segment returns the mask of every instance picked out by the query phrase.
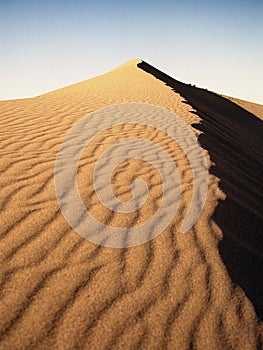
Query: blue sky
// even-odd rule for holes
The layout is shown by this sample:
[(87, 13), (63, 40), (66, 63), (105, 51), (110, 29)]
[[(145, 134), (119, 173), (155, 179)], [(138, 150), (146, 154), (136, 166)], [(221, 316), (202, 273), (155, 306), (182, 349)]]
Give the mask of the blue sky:
[(212, 90), (263, 104), (263, 0), (217, 1), (158, 0), (110, 1), (78, 1), (40, 0), (28, 1), (0, 0), (0, 99), (9, 99), (33, 96), (99, 75), (133, 58), (139, 57), (179, 80)]

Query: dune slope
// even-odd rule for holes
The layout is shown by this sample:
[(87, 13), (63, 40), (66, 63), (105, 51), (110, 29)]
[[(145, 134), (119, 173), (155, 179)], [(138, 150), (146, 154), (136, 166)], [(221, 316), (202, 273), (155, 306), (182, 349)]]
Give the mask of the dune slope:
[(239, 103), (239, 105), (209, 91), (184, 84), (175, 80), (142, 61), (139, 66), (167, 84), (183, 97), (195, 109), (197, 114), (202, 119), (200, 123), (192, 125), (203, 133), (199, 137), (199, 141), (203, 148), (208, 149), (211, 160), (215, 163), (210, 172), (220, 179), (220, 187), (226, 195), (226, 199), (220, 203), (213, 216), (217, 224), (223, 231), (223, 239), (220, 243), (219, 250), (225, 264), (233, 280), (243, 288), (253, 303), (259, 316), (263, 319), (263, 301), (262, 297), (263, 285), (263, 255), (262, 251), (263, 243), (263, 214), (262, 209), (263, 187), (262, 183), (263, 173), (263, 159), (262, 155), (263, 145), (263, 123), (253, 114), (240, 106), (246, 107), (255, 112), (261, 112), (260, 105), (254, 104), (239, 100), (230, 99)]
[[(0, 102), (1, 187), (0, 300), (0, 349), (7, 349), (260, 349), (262, 345), (262, 325), (259, 320), (263, 306), (259, 298), (262, 255), (260, 251), (261, 237), (258, 230), (262, 226), (259, 203), (260, 198), (258, 170), (262, 160), (259, 149), (258, 131), (262, 126), (255, 121), (255, 117), (242, 109), (229, 120), (222, 111), (226, 104), (224, 99), (213, 100), (209, 95), (196, 95), (163, 76), (154, 68), (139, 60), (133, 60), (101, 76), (30, 99)], [(161, 194), (160, 179), (146, 163), (131, 160), (121, 163), (113, 175), (113, 186), (117, 196), (125, 201), (130, 195), (130, 184), (135, 173), (141, 175), (149, 185), (153, 200), (142, 211), (123, 219), (113, 212), (103, 209), (94, 194), (91, 174), (94, 164), (106, 146), (123, 138), (133, 136), (150, 140), (166, 147), (177, 164), (182, 181), (183, 194), (177, 215), (167, 229), (152, 241), (132, 248), (114, 249), (96, 245), (84, 239), (71, 228), (59, 210), (54, 187), (54, 169), (56, 156), (62, 141), (73, 125), (89, 113), (106, 106), (124, 102), (144, 102), (163, 107), (177, 115), (192, 128), (199, 140), (210, 168), (208, 197), (199, 220), (189, 232), (182, 234), (179, 228), (192, 195), (191, 176), (185, 156), (180, 148), (169, 140), (166, 135), (146, 126), (121, 125), (98, 135), (82, 154), (78, 174), (79, 191), (84, 203), (101, 221), (111, 225), (133, 225), (149, 218), (155, 212)], [(244, 266), (244, 258), (251, 273)]]

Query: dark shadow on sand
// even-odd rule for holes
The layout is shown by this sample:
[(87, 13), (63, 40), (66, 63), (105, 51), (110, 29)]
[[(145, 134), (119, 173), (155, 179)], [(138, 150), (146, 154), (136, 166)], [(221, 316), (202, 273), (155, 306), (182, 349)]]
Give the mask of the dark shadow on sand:
[(214, 213), (213, 217), (217, 224), (223, 230), (223, 239), (219, 245), (219, 251), (230, 276), (233, 282), (241, 286), (253, 304), (258, 316), (263, 320), (263, 215), (262, 211), (263, 203), (263, 122), (249, 112), (230, 101), (214, 93), (179, 82), (145, 62), (141, 62), (137, 66), (162, 81), (185, 99), (197, 112), (195, 112), (202, 120), (200, 124), (191, 125), (204, 133), (197, 138), (201, 146), (209, 151), (211, 159), (215, 164), (209, 171), (220, 179), (220, 187), (226, 195), (226, 200), (220, 202)]

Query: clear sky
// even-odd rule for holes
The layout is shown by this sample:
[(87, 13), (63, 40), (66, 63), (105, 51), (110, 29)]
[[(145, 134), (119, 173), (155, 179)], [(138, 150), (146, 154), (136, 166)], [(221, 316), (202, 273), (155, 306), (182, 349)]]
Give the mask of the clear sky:
[(0, 0), (0, 99), (11, 99), (25, 97), (30, 97), (99, 75), (133, 58), (141, 58), (176, 79), (218, 92), (263, 104), (263, 0), (209, 0), (147, 0), (120, 1), (82, 0), (19, 0)]

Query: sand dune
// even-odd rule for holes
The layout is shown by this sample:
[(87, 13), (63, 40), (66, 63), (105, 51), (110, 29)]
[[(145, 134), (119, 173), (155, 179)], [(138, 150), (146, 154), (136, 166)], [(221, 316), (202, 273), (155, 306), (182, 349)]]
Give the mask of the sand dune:
[(228, 99), (254, 115), (262, 120), (263, 120), (263, 106), (260, 104), (255, 103), (248, 101), (246, 101), (239, 99), (227, 96), (222, 96)]
[[(254, 349), (261, 349), (263, 341), (262, 313), (262, 221), (261, 148), (262, 122), (246, 110), (254, 110), (241, 104), (243, 108), (215, 94), (180, 83), (140, 60), (132, 60), (104, 75), (30, 99), (0, 102), (1, 136), (1, 195), (0, 200), (1, 210), (0, 349)], [(141, 160), (123, 160), (113, 173), (112, 188), (116, 196), (125, 202), (131, 197), (131, 181), (140, 176), (149, 186), (149, 197), (141, 209), (129, 214), (119, 214), (102, 206), (94, 192), (92, 180), (92, 171), (99, 156), (113, 143), (134, 136), (161, 145), (175, 161), (182, 183), (182, 196), (177, 214), (167, 228), (154, 239), (136, 247), (116, 249), (94, 244), (85, 239), (71, 228), (60, 211), (54, 187), (54, 173), (56, 157), (63, 139), (73, 126), (86, 115), (106, 106), (129, 102), (139, 102), (159, 106), (179, 116), (197, 136), (210, 169), (208, 195), (202, 212), (196, 224), (185, 234), (180, 229), (193, 193), (193, 177), (183, 150), (165, 134), (149, 126), (119, 125), (97, 135), (81, 155), (77, 177), (80, 196), (87, 207), (99, 221), (111, 226), (133, 227), (148, 220), (160, 206), (162, 191), (161, 175), (150, 165)]]

